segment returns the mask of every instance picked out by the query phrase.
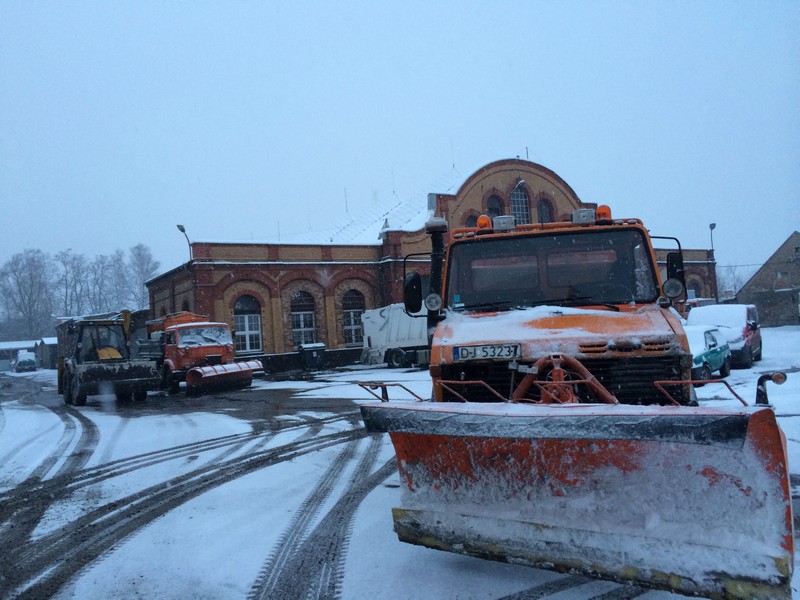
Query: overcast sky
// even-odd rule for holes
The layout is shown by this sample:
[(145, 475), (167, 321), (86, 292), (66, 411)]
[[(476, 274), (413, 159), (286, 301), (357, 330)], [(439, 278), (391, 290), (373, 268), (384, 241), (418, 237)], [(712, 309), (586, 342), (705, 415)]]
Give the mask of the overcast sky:
[(68, 248), (91, 257), (145, 243), (166, 271), (188, 259), (186, 241), (175, 225), (182, 223), (192, 241), (249, 241), (319, 231), (393, 198), (422, 200), (455, 170), (465, 178), (481, 165), (503, 158), (528, 157), (560, 174), (585, 202), (609, 203), (617, 216), (640, 216), (655, 234), (679, 236), (685, 247), (710, 247), (709, 223), (715, 222), (714, 243), (719, 265), (756, 265), (766, 260), (800, 223), (800, 2), (373, 2), (167, 2), (28, 2), (0, 0), (0, 264), (27, 247), (55, 253)]

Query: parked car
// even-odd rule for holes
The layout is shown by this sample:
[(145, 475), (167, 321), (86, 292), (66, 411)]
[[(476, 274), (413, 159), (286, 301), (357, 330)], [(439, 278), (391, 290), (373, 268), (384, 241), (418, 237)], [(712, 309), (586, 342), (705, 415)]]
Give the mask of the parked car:
[(757, 310), (754, 305), (734, 304), (698, 306), (690, 310), (687, 320), (688, 325), (712, 325), (717, 327), (725, 337), (730, 347), (732, 358), (731, 362), (734, 367), (750, 368), (754, 361), (761, 360), (763, 351), (761, 334)]
[(14, 370), (18, 373), (20, 372), (35, 371), (37, 367), (35, 354), (29, 351), (19, 350), (17, 355), (17, 359), (15, 363)]
[(701, 325), (687, 326), (683, 328), (685, 329), (693, 357), (692, 380), (710, 380), (713, 373), (718, 371), (721, 377), (726, 377), (730, 374), (731, 364), (731, 353), (729, 345), (720, 330), (711, 326)]

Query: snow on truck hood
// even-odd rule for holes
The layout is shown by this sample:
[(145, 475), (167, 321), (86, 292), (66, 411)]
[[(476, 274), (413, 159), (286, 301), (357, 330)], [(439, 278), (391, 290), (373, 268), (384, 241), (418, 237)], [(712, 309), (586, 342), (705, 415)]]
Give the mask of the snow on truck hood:
[(675, 333), (659, 307), (647, 305), (632, 311), (623, 310), (619, 312), (603, 309), (587, 309), (571, 307), (541, 306), (503, 312), (481, 313), (464, 313), (448, 310), (445, 319), (437, 327), (434, 346), (461, 346), (465, 345), (523, 343), (523, 355), (526, 348), (538, 352), (580, 354), (579, 345), (601, 343), (609, 345), (627, 345), (658, 341), (675, 344)]

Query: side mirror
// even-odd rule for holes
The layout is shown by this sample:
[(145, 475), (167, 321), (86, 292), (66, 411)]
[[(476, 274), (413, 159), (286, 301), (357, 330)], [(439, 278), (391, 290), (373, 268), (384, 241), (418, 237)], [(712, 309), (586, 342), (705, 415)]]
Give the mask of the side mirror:
[(684, 267), (682, 253), (678, 252), (671, 252), (667, 254), (667, 279), (677, 279), (682, 282), (684, 277)]
[(751, 321), (747, 323), (749, 330), (754, 331), (758, 329), (758, 325), (756, 322), (752, 321)]
[(420, 311), (422, 307), (422, 282), (420, 274), (416, 272), (412, 272), (407, 274), (404, 280), (403, 289), (404, 304), (406, 312), (411, 313), (416, 313)]

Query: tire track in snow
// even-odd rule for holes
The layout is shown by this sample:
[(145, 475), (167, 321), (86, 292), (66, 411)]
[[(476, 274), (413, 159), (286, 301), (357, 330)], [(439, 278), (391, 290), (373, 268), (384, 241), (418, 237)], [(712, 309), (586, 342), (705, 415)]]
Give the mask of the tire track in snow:
[(371, 473), (382, 444), (381, 434), (371, 436), (369, 448), (362, 455), (348, 484), (341, 497), (319, 523), (292, 552), (291, 558), (271, 581), (270, 585), (257, 590), (258, 595), (254, 595), (252, 589), (249, 598), (280, 598), (284, 600), (334, 599), (341, 595), (341, 584), (343, 577), (343, 566), (355, 512), (368, 493), (397, 470), (396, 458), (392, 457), (375, 472)]
[(564, 575), (555, 579), (519, 592), (501, 597), (497, 600), (535, 600), (551, 598), (555, 596), (564, 597), (564, 592), (570, 592), (569, 598), (588, 600), (630, 600), (651, 591), (636, 586), (620, 584), (618, 588), (597, 595), (578, 588), (601, 580), (579, 575)]
[(4, 548), (11, 556), (15, 556), (13, 570), (0, 576), (0, 597), (11, 596), (20, 599), (35, 599), (51, 596), (86, 566), (94, 563), (121, 541), (173, 509), (214, 488), (261, 469), (316, 451), (367, 436), (366, 430), (362, 428), (337, 432), (305, 440), (296, 440), (282, 446), (232, 459), (221, 464), (206, 466), (141, 491), (126, 498), (111, 502), (36, 540), (28, 541), (17, 546)]
[[(85, 466), (95, 449), (99, 440), (99, 431), (93, 422), (72, 407), (49, 407), (61, 420), (64, 426), (64, 431), (54, 451), (34, 469), (30, 476), (12, 491), (22, 501), (12, 502), (3, 501), (0, 510), (0, 549), (15, 548), (26, 542), (51, 506), (67, 494), (63, 489), (54, 489), (47, 495), (31, 495), (32, 491), (55, 466), (60, 460), (64, 461), (55, 473), (55, 478), (67, 478)], [(7, 576), (5, 570), (12, 567), (9, 561), (4, 561), (4, 565), (0, 566), (0, 584)], [(78, 438), (71, 451), (67, 455), (67, 450), (73, 443)]]
[[(120, 459), (64, 476), (60, 476), (46, 480), (32, 480), (0, 495), (0, 522), (8, 518), (15, 507), (27, 504), (31, 495), (42, 496), (49, 496), (63, 492), (70, 493), (87, 486), (158, 464), (224, 448), (232, 448), (240, 450), (255, 439), (263, 438), (258, 447), (262, 447), (268, 443), (276, 431), (283, 432), (303, 429), (304, 433), (300, 438), (307, 438), (311, 435), (309, 428), (316, 434), (324, 425), (346, 420), (352, 424), (353, 419), (350, 414), (314, 419), (306, 419), (303, 423), (291, 422), (281, 422), (274, 428), (267, 431), (249, 432), (218, 437), (167, 448)], [(220, 462), (233, 452), (226, 451), (212, 462)]]
[(272, 597), (272, 592), (281, 574), (296, 551), (299, 544), (307, 534), (308, 529), (322, 506), (329, 496), (348, 463), (353, 459), (358, 444), (358, 440), (353, 440), (344, 448), (330, 464), (311, 493), (302, 503), (289, 524), (286, 530), (278, 540), (277, 547), (261, 570), (247, 597), (251, 600), (260, 600)]

